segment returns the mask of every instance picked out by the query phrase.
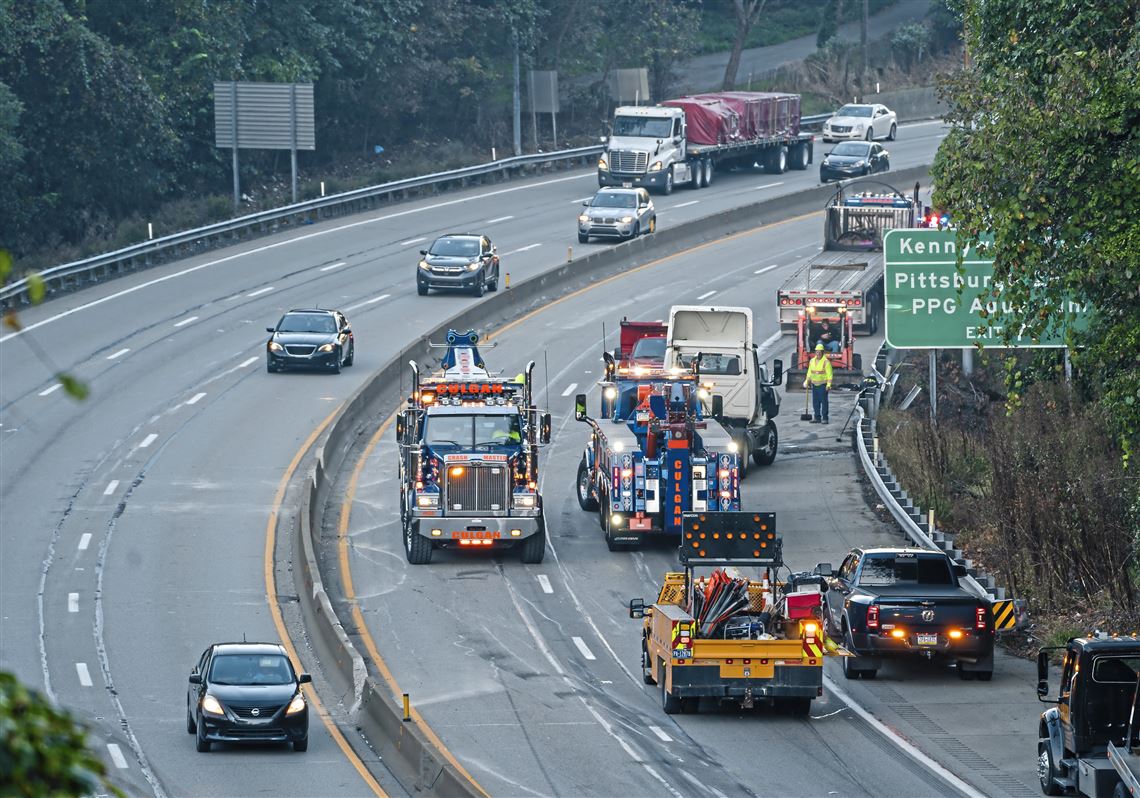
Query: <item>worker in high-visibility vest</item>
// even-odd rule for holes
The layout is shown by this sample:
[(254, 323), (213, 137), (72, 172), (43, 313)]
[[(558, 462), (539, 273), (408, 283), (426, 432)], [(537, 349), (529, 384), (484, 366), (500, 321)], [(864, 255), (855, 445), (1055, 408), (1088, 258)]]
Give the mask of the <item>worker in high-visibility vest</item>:
[(810, 388), (812, 393), (813, 417), (811, 423), (829, 423), (828, 394), (832, 386), (833, 371), (831, 363), (825, 352), (824, 344), (816, 344), (814, 356), (809, 362), (806, 377), (803, 385), (805, 389)]

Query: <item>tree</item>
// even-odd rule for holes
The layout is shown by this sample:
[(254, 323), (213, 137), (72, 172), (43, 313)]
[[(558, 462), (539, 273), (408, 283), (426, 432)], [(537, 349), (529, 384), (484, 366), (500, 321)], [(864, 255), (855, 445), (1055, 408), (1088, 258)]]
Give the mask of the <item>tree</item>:
[(120, 797), (123, 793), (109, 783), (103, 763), (86, 747), (86, 733), (69, 714), (55, 707), (42, 696), (20, 684), (12, 674), (0, 671), (0, 796), (82, 796), (108, 791)]
[(1030, 335), (1067, 329), (1067, 300), (1091, 304), (1095, 313), (1087, 333), (1067, 332), (1080, 388), (1100, 402), (1128, 457), (1140, 442), (1140, 74), (1140, 5), (1106, 0), (955, 0), (953, 6), (962, 16), (971, 65), (947, 77), (940, 86), (952, 130), (939, 149), (933, 169), (936, 204), (951, 210), (963, 242), (989, 233), (994, 239), (985, 254), (994, 258), (995, 279), (1016, 311), (991, 315), (989, 324), (1002, 327), (1007, 338), (1023, 326)]
[(736, 28), (729, 60), (726, 66), (722, 90), (729, 91), (734, 88), (743, 48), (747, 37), (754, 23), (768, 0), (733, 0), (733, 7), (736, 23)]

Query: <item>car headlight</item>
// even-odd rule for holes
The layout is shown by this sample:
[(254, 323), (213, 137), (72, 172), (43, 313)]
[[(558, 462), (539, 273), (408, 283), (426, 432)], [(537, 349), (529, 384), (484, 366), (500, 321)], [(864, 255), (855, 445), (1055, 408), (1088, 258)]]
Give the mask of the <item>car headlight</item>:
[(206, 694), (203, 699), (201, 705), (202, 711), (209, 714), (220, 715), (224, 715), (225, 713), (219, 701), (213, 696), (209, 694)]
[(598, 169), (604, 171), (608, 171), (608, 163), (606, 158), (603, 154), (603, 156), (599, 157), (598, 164)]
[(291, 701), (286, 711), (286, 715), (290, 715), (295, 714), (304, 710), (306, 705), (303, 695), (299, 692)]
[(323, 353), (328, 353), (333, 351), (336, 345), (329, 343), (319, 347), (316, 352)]
[(853, 164), (853, 166), (858, 167), (862, 167), (866, 165), (868, 163), (864, 160), (859, 160)]
[(268, 344), (268, 350), (274, 352), (284, 352), (284, 347), (280, 344), (274, 341), (270, 341)]
[(659, 160), (653, 163), (647, 170), (651, 172), (660, 171), (663, 167), (662, 161)]
[(830, 161), (826, 158), (824, 158), (821, 165), (824, 166), (828, 166), (830, 165)]
[(438, 506), (439, 498), (438, 494), (423, 494), (417, 496), (417, 507), (429, 508)]
[(482, 264), (481, 261), (475, 261), (466, 265), (466, 269), (471, 272), (476, 271), (480, 268)]
[(431, 266), (427, 261), (421, 260), (418, 265), (420, 269), (430, 270)]
[(858, 124), (854, 125), (854, 129), (861, 132), (864, 130), (865, 126), (863, 123), (856, 123)]
[(587, 223), (590, 221), (590, 217), (586, 214), (582, 214), (578, 216), (578, 221), (581, 223)]
[(532, 508), (536, 506), (537, 497), (533, 494), (515, 494), (513, 497), (513, 503), (516, 508)]
[(632, 222), (634, 217), (630, 216), (624, 216), (619, 220), (623, 223), (627, 224)]

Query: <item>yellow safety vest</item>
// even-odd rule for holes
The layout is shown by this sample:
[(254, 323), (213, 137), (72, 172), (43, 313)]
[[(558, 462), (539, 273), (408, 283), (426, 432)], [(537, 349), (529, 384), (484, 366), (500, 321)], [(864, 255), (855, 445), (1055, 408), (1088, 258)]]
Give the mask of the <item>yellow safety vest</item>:
[(808, 380), (811, 385), (818, 385), (825, 384), (830, 387), (832, 380), (832, 366), (830, 360), (825, 356), (813, 357), (809, 363), (807, 375)]

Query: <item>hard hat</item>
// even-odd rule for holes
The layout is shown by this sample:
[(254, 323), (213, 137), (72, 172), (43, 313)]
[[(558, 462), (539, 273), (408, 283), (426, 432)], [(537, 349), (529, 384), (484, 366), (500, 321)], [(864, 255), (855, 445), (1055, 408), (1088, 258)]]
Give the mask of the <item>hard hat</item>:
[(820, 351), (824, 351), (825, 349), (824, 345), (821, 343), (817, 343), (815, 347), (815, 351), (819, 352)]
[(521, 384), (525, 382), (525, 373), (519, 373), (514, 377), (513, 382)]

